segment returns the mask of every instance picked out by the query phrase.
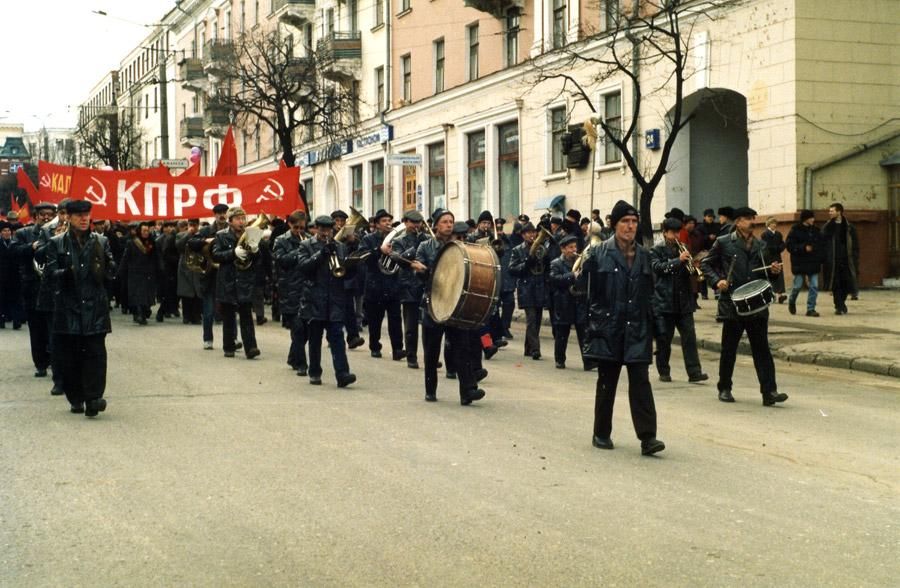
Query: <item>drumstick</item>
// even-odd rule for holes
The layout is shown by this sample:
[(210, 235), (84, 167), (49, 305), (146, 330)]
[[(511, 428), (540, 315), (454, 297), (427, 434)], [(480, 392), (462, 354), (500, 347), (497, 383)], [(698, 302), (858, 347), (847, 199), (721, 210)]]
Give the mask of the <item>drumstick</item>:
[(751, 271), (753, 272), (766, 271), (773, 268), (776, 262), (773, 262), (773, 263), (766, 266), (761, 267), (752, 269)]

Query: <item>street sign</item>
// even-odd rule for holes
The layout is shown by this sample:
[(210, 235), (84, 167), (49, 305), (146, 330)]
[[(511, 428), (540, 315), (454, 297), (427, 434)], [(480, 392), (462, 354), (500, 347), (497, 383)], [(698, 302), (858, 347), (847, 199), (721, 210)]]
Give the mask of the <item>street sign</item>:
[(151, 167), (157, 167), (161, 164), (170, 169), (187, 169), (190, 165), (188, 159), (153, 159), (151, 163)]
[(422, 166), (422, 156), (419, 154), (390, 154), (386, 156), (387, 164), (393, 166)]

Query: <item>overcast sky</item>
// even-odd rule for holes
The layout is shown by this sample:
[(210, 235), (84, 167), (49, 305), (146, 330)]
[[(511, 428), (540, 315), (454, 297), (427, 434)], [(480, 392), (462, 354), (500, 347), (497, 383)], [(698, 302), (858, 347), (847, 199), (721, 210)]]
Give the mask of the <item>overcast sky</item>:
[[(0, 91), (0, 123), (24, 123), (27, 131), (42, 127), (73, 126), (77, 118), (77, 105), (86, 99), (91, 88), (109, 71), (115, 69), (128, 52), (139, 43), (150, 30), (139, 24), (158, 22), (174, 5), (174, 0), (25, 0), (6, 7), (0, 21), (0, 33), (5, 53), (4, 82)], [(107, 12), (109, 16), (93, 14), (94, 10)]]

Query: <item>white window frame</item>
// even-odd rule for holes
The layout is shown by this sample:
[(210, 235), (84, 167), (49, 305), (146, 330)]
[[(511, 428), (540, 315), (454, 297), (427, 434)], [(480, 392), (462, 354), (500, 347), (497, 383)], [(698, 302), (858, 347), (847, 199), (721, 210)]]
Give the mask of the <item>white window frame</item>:
[(568, 169), (560, 172), (554, 172), (552, 168), (553, 146), (553, 131), (552, 110), (564, 107), (566, 115), (566, 120), (569, 120), (571, 115), (571, 108), (566, 100), (558, 100), (547, 105), (545, 113), (544, 122), (545, 149), (544, 152), (544, 175), (541, 181), (548, 182), (567, 178), (569, 174)]
[[(621, 123), (621, 129), (624, 134), (629, 123), (627, 122), (630, 115), (630, 111), (626, 111), (626, 95), (623, 84), (619, 83), (614, 85), (608, 86), (600, 89), (598, 93), (598, 98), (597, 102), (598, 110), (594, 115), (599, 117), (605, 121), (605, 97), (609, 95), (618, 93), (620, 97)], [(624, 158), (620, 155), (620, 160), (617, 162), (605, 163), (605, 151), (607, 139), (605, 134), (598, 124), (598, 140), (594, 151), (595, 163), (595, 171), (602, 171), (623, 169), (626, 165)]]

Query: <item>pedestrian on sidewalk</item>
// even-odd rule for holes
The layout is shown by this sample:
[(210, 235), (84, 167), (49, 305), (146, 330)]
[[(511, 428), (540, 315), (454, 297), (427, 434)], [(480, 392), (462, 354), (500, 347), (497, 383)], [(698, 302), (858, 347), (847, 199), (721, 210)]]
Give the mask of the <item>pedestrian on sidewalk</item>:
[(815, 317), (820, 316), (816, 309), (816, 303), (818, 291), (818, 278), (825, 255), (825, 244), (819, 230), (815, 225), (815, 217), (813, 211), (804, 209), (800, 213), (800, 221), (791, 228), (786, 241), (786, 247), (790, 254), (793, 277), (793, 284), (789, 299), (789, 310), (790, 314), (796, 314), (796, 302), (805, 281), (808, 285), (807, 307), (806, 316)]
[[(782, 262), (782, 255), (786, 247), (782, 234), (777, 229), (777, 219), (774, 217), (769, 217), (766, 221), (766, 229), (761, 236), (766, 245), (766, 258), (769, 263), (776, 261)], [(770, 282), (777, 297), (778, 304), (782, 304), (787, 299), (784, 276), (783, 273), (769, 275)]]
[(848, 295), (858, 293), (857, 269), (859, 262), (859, 244), (855, 227), (843, 216), (844, 209), (842, 204), (835, 202), (829, 208), (830, 219), (823, 228), (823, 237), (828, 241), (826, 266), (828, 278), (828, 286), (832, 291), (836, 315), (847, 314), (846, 300)]

